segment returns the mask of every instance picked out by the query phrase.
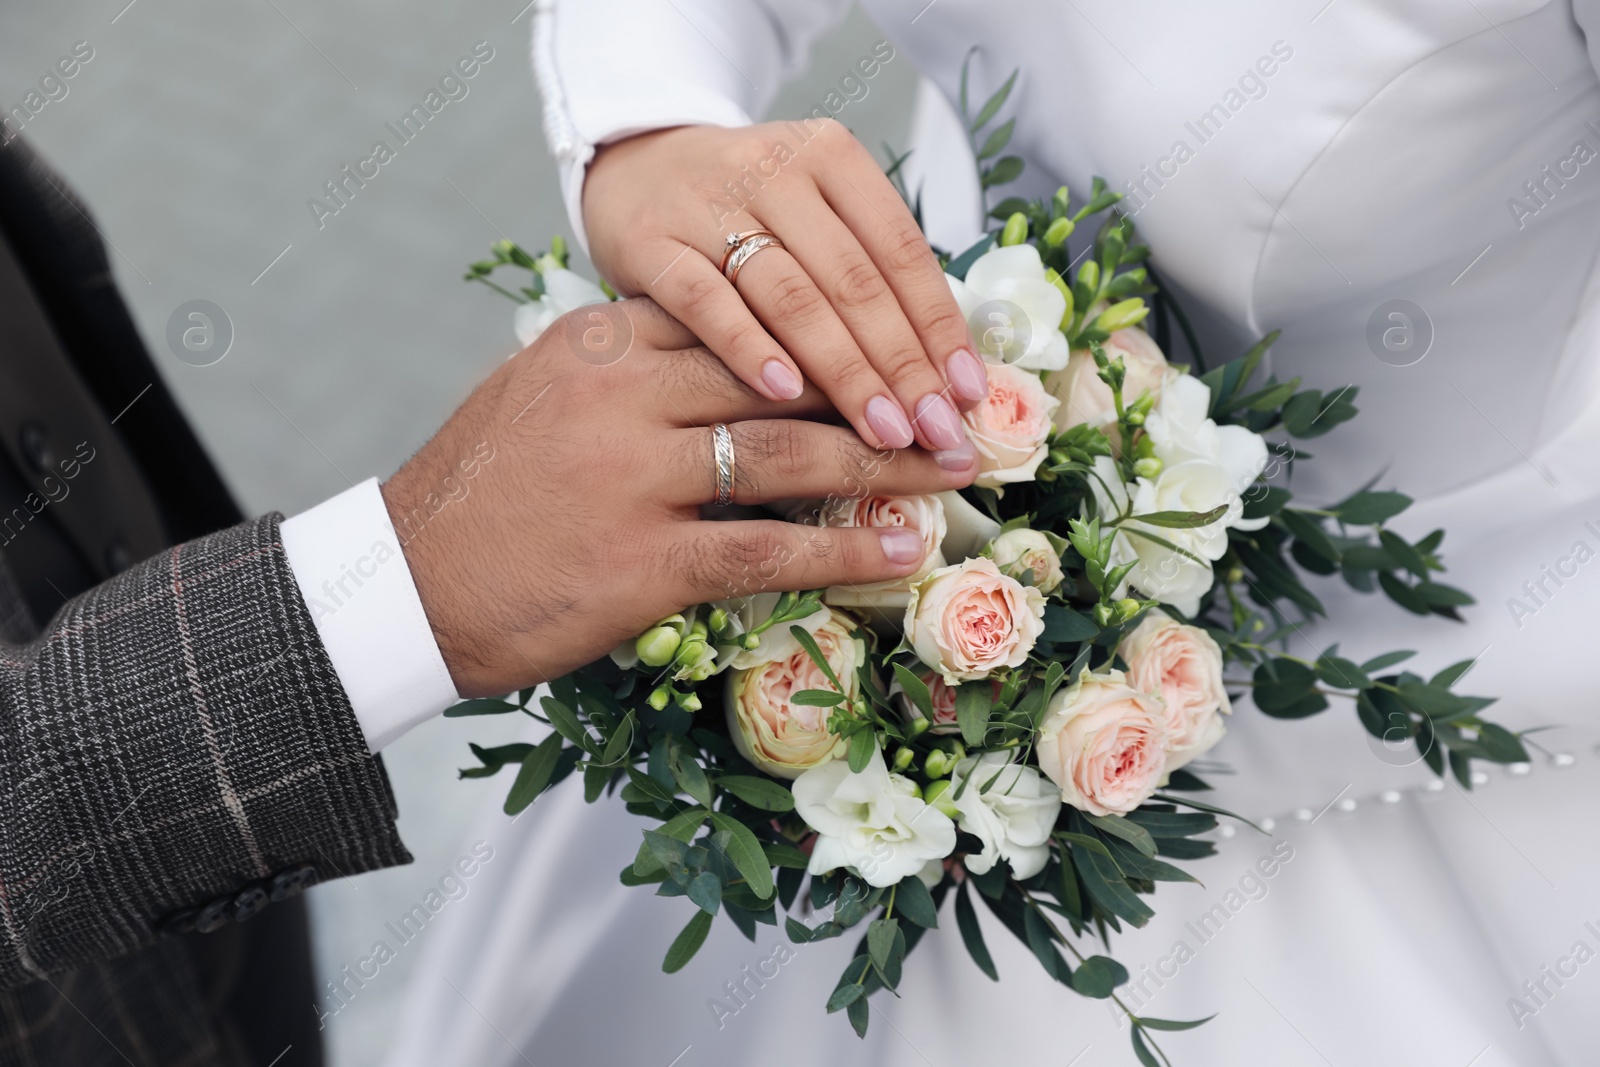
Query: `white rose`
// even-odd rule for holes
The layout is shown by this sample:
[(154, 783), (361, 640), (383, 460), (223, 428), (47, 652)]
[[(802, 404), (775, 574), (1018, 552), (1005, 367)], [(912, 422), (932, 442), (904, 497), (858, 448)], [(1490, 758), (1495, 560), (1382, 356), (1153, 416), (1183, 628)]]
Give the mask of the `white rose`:
[(919, 874), (930, 861), (942, 860), (955, 849), (956, 830), (951, 819), (916, 796), (916, 787), (908, 778), (888, 772), (881, 753), (876, 750), (860, 774), (852, 773), (843, 759), (812, 768), (795, 779), (792, 787), (796, 811), (818, 835), (808, 866), (809, 873), (820, 876), (840, 867), (852, 868), (866, 883), (879, 888), (894, 885), (909, 875)]
[(1026, 528), (1018, 528), (1003, 533), (991, 543), (991, 557), (1002, 572), (1020, 581), (1031, 570), (1031, 583), (1045, 595), (1059, 587), (1064, 578), (1061, 562), (1061, 552), (1044, 532)]
[(514, 318), (514, 329), (519, 342), (524, 347), (530, 345), (560, 316), (580, 306), (610, 302), (609, 297), (594, 283), (567, 269), (547, 264), (541, 272), (546, 291), (544, 297), (537, 301), (518, 305)]
[[(946, 274), (950, 288), (967, 321), (980, 355), (990, 364), (1008, 364), (1031, 371), (1060, 370), (1067, 365), (1069, 349), (1059, 326), (1066, 311), (1066, 299), (1046, 278), (1045, 269), (1037, 249), (1029, 244), (994, 248), (977, 259), (968, 270), (965, 281)], [(1025, 322), (1014, 321), (1016, 312), (991, 307), (979, 314), (989, 303), (1003, 301), (1015, 307), (1027, 318)]]
[[(958, 826), (984, 843), (981, 853), (968, 853), (963, 863), (973, 874), (985, 874), (1001, 859), (1008, 861), (1016, 879), (1028, 879), (1043, 869), (1050, 855), (1049, 841), (1062, 805), (1062, 793), (1034, 767), (1012, 762), (1013, 752), (987, 752), (960, 760), (952, 774), (949, 798), (961, 792), (960, 798), (953, 801), (960, 812)], [(980, 789), (998, 774), (998, 778), (986, 793)], [(963, 792), (960, 785), (970, 775), (971, 780)]]
[(1026, 587), (1000, 572), (992, 560), (980, 557), (937, 570), (915, 585), (904, 619), (905, 639), (921, 660), (952, 685), (983, 678), (1001, 667), (1016, 667), (1025, 662), (1043, 629), (1044, 596), (1036, 587)]
[[(1056, 426), (1063, 431), (1086, 422), (1107, 433), (1116, 445), (1117, 421), (1114, 398), (1109, 386), (1100, 378), (1097, 364), (1089, 350), (1079, 350), (1072, 353), (1067, 368), (1046, 378), (1045, 387), (1063, 402), (1055, 417)], [(1167, 361), (1154, 340), (1140, 327), (1129, 327), (1115, 332), (1101, 344), (1108, 359), (1123, 358), (1126, 371), (1122, 392), (1124, 403), (1131, 404), (1147, 391), (1159, 400), (1168, 372)]]
[(1232, 712), (1222, 675), (1222, 652), (1214, 639), (1203, 629), (1179, 623), (1163, 613), (1152, 610), (1122, 642), (1118, 652), (1128, 664), (1127, 681), (1137, 689), (1161, 696), (1165, 706), (1168, 726), (1167, 753), (1168, 773), (1212, 748), (1226, 732), (1221, 716)]

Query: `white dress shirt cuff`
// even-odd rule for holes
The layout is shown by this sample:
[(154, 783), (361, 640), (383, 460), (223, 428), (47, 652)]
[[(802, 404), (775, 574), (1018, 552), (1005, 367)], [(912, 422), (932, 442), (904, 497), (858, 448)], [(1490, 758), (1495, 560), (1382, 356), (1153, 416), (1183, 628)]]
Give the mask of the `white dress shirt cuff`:
[(281, 523), (281, 536), (285, 554), (336, 673), (348, 697), (370, 751), (376, 753), (405, 732), (457, 702), (459, 698), (435, 639), (375, 477)]

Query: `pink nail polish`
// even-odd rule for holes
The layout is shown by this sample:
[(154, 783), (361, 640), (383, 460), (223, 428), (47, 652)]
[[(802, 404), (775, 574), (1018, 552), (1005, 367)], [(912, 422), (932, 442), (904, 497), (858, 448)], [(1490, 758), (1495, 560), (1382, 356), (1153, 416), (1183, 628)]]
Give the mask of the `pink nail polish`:
[(967, 349), (960, 349), (950, 356), (946, 365), (946, 374), (953, 391), (964, 400), (973, 401), (983, 400), (987, 395), (987, 375), (983, 364), (973, 352)]
[(921, 534), (908, 528), (885, 528), (879, 532), (880, 543), (885, 556), (891, 563), (903, 565), (920, 562), (924, 555), (924, 546)]
[(866, 419), (869, 425), (888, 448), (904, 448), (913, 443), (914, 435), (911, 426), (900, 406), (887, 396), (879, 395), (873, 397), (866, 405)]
[(930, 443), (938, 450), (949, 450), (958, 448), (966, 439), (963, 423), (953, 406), (941, 394), (928, 394), (917, 405), (916, 420)]
[(975, 446), (970, 440), (966, 440), (958, 447), (954, 449), (932, 452), (935, 462), (943, 469), (949, 471), (965, 471), (975, 465), (977, 458), (977, 451)]
[(764, 365), (761, 374), (762, 380), (772, 394), (781, 399), (791, 400), (799, 397), (803, 390), (803, 383), (793, 370), (779, 359), (768, 359)]

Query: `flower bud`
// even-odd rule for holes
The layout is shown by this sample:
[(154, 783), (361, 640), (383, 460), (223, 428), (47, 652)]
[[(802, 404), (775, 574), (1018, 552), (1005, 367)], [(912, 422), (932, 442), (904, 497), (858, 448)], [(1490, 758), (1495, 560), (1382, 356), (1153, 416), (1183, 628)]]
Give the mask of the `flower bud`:
[(895, 754), (891, 768), (896, 772), (903, 772), (912, 764), (915, 754), (913, 749), (906, 747), (902, 747)]
[(567, 261), (568, 257), (568, 253), (565, 238), (558, 234), (551, 237), (551, 255), (558, 260), (564, 265)]
[(676, 694), (679, 706), (685, 710), (691, 712), (698, 712), (703, 706), (698, 694), (691, 691), (691, 692)]
[(664, 685), (652, 691), (648, 698), (648, 703), (651, 708), (657, 711), (665, 710), (671, 699), (672, 692), (670, 688)]
[(641, 663), (653, 668), (663, 667), (672, 661), (678, 651), (681, 639), (677, 631), (669, 626), (658, 626), (641, 635), (636, 642), (636, 652)]
[(739, 644), (742, 649), (749, 651), (753, 651), (759, 647), (760, 643), (760, 638), (758, 634), (752, 633), (747, 633), (740, 638)]
[(1068, 187), (1064, 185), (1058, 188), (1052, 199), (1052, 213), (1057, 216), (1066, 216), (1070, 208), (1070, 197)]
[(1046, 245), (1051, 248), (1059, 247), (1074, 230), (1075, 225), (1070, 218), (1061, 217), (1052, 222), (1043, 235), (1043, 239)]
[(924, 768), (928, 777), (934, 779), (943, 778), (953, 767), (956, 761), (943, 751), (936, 749), (926, 757)]
[(1143, 605), (1139, 600), (1131, 598), (1124, 598), (1116, 601), (1116, 616), (1118, 622), (1124, 622), (1134, 617), (1143, 609)]
[(1146, 414), (1138, 409), (1133, 409), (1125, 411), (1124, 421), (1133, 426), (1142, 426), (1146, 420)]
[(953, 819), (958, 818), (961, 813), (956, 805), (949, 797), (953, 784), (947, 779), (941, 779), (929, 783), (923, 790), (923, 801)]
[(727, 629), (730, 616), (725, 608), (718, 607), (713, 610), (709, 617), (709, 628), (712, 633), (720, 634)]
[(1094, 328), (1105, 331), (1109, 334), (1134, 325), (1144, 320), (1149, 313), (1149, 307), (1145, 305), (1142, 297), (1133, 297), (1112, 305), (1100, 314), (1094, 322)]
[(1000, 246), (1009, 246), (1021, 244), (1028, 238), (1028, 222), (1026, 216), (1020, 212), (1015, 212), (1008, 218), (1003, 228), (999, 242)]
[(1154, 479), (1159, 475), (1163, 467), (1162, 461), (1155, 457), (1147, 457), (1136, 460), (1133, 466), (1134, 473), (1141, 478)]
[(1097, 293), (1099, 289), (1100, 275), (1099, 264), (1091, 258), (1081, 266), (1078, 273), (1078, 282), (1085, 287), (1092, 293)]
[(1106, 627), (1111, 625), (1114, 618), (1114, 613), (1111, 605), (1101, 602), (1096, 604), (1093, 610), (1093, 617), (1097, 625), (1101, 627)]
[(912, 738), (918, 737), (932, 727), (932, 723), (928, 718), (919, 717), (910, 721), (905, 728), (905, 732)]
[(1075, 299), (1071, 288), (1061, 274), (1053, 268), (1047, 268), (1046, 279), (1064, 296), (1066, 303), (1066, 308), (1058, 328), (1064, 331), (1069, 330), (1075, 313)]

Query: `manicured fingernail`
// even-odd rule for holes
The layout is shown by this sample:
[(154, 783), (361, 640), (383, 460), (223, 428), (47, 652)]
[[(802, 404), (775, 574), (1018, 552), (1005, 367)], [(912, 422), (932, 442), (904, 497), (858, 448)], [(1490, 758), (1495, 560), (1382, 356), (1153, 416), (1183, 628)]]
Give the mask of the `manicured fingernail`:
[(874, 397), (866, 404), (866, 418), (869, 425), (888, 448), (903, 448), (908, 446), (915, 440), (912, 428), (899, 404), (886, 396), (879, 395)]
[(922, 537), (917, 531), (903, 527), (882, 529), (879, 534), (880, 542), (885, 556), (891, 563), (906, 564), (920, 562), (924, 554), (924, 546)]
[(764, 364), (761, 374), (763, 382), (776, 397), (786, 400), (791, 400), (799, 397), (803, 390), (803, 383), (797, 374), (781, 360), (770, 359)]
[(982, 362), (974, 353), (967, 349), (960, 349), (949, 358), (946, 365), (947, 378), (954, 392), (963, 399), (970, 401), (978, 401), (987, 397), (987, 375)]
[(958, 448), (966, 438), (962, 422), (954, 407), (941, 394), (928, 394), (917, 405), (916, 420), (931, 444), (938, 450), (949, 450)]
[(954, 449), (932, 452), (933, 458), (941, 468), (950, 471), (966, 471), (976, 463), (977, 453), (975, 446), (970, 440), (966, 440), (958, 447)]

